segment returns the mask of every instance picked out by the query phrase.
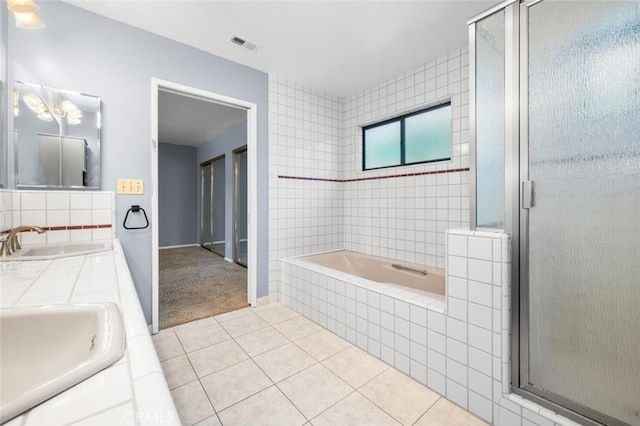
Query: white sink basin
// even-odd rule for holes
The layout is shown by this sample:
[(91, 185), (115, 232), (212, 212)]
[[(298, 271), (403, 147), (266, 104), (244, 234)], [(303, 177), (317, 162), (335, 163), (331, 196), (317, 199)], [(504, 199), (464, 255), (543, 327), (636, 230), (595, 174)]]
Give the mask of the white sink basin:
[(0, 309), (0, 424), (84, 380), (115, 363), (125, 354), (125, 335), (122, 317), (118, 306), (113, 303), (58, 305), (20, 308)]
[(104, 251), (112, 250), (113, 246), (111, 241), (90, 241), (86, 242), (76, 242), (30, 246), (25, 247), (9, 256), (1, 258), (2, 261), (31, 260), (44, 260), (89, 254)]

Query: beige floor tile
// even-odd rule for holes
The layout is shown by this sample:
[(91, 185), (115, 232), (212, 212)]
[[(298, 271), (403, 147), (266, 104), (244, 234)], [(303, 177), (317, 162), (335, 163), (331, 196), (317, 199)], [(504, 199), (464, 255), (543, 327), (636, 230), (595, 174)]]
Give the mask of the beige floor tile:
[(294, 342), (300, 347), (312, 356), (319, 361), (321, 361), (351, 346), (350, 343), (329, 331), (322, 329), (322, 330), (296, 340)]
[(175, 327), (175, 332), (187, 353), (227, 340), (231, 339), (231, 337), (215, 320), (214, 322), (204, 323), (199, 327), (190, 326), (190, 327), (181, 326)]
[(197, 423), (195, 426), (222, 426), (222, 424), (219, 419), (217, 415), (214, 415), (210, 417)]
[(169, 388), (172, 389), (193, 381), (197, 379), (196, 375), (186, 355), (180, 355), (180, 356), (166, 360), (161, 362), (162, 369)]
[(230, 320), (238, 318), (243, 316), (252, 314), (254, 308), (248, 307), (244, 308), (217, 315), (214, 317), (219, 323)]
[(430, 407), (441, 397), (439, 395), (393, 368), (389, 368), (381, 374), (360, 388), (359, 392), (381, 408), (395, 419), (404, 425), (412, 425)]
[(173, 327), (175, 331), (181, 330), (190, 330), (207, 327), (212, 325), (219, 324), (214, 317), (208, 317), (202, 319), (193, 321)]
[(215, 414), (214, 410), (209, 401), (199, 381), (195, 381), (177, 388), (171, 391), (172, 396), (181, 421), (184, 426), (193, 425)]
[(414, 425), (419, 426), (486, 426), (487, 424), (470, 413), (452, 403), (444, 398), (440, 398)]
[(341, 380), (325, 367), (320, 364), (315, 365), (292, 376), (278, 384), (279, 388), (308, 419), (313, 418), (326, 409), (353, 391), (351, 387)]
[(308, 319), (302, 316), (279, 323), (273, 325), (280, 332), (290, 339), (295, 340), (316, 332), (322, 330), (320, 326)]
[(267, 327), (238, 337), (234, 340), (252, 357), (286, 344), (291, 341), (272, 327)]
[(265, 307), (256, 308), (255, 313), (268, 323), (272, 325), (278, 323), (301, 316), (296, 312), (283, 304), (277, 303), (273, 303), (263, 306)]
[(242, 349), (234, 340), (228, 340), (190, 353), (187, 355), (195, 371), (197, 376), (201, 378), (215, 372), (231, 366), (249, 358)]
[(248, 315), (244, 315), (240, 317), (221, 322), (221, 324), (228, 333), (234, 338), (269, 326), (266, 322), (256, 315), (252, 313)]
[(212, 374), (201, 379), (201, 382), (215, 409), (218, 412), (272, 385), (272, 381), (267, 377), (253, 361), (249, 359), (225, 369)]
[(358, 388), (390, 367), (383, 362), (369, 354), (354, 346), (352, 346), (324, 360), (322, 363), (335, 374), (354, 388)]
[(292, 375), (309, 367), (318, 362), (292, 342), (285, 345), (264, 353), (253, 358), (263, 371), (276, 383)]
[(399, 425), (399, 423), (374, 404), (357, 392), (354, 392), (310, 421), (315, 426), (329, 426), (338, 425), (361, 426), (369, 426), (374, 425), (378, 426), (389, 425)]
[(181, 355), (185, 353), (173, 329), (169, 328), (160, 331), (156, 334), (152, 336), (152, 338), (159, 360), (162, 361)]
[(276, 387), (272, 386), (249, 398), (242, 401), (219, 413), (220, 421), (226, 426), (241, 426), (250, 425), (273, 426), (299, 426), (306, 423), (306, 419)]

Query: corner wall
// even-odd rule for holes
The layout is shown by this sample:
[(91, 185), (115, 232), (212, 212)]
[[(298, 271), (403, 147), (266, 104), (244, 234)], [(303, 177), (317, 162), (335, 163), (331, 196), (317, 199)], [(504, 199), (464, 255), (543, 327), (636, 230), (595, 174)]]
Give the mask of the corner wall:
[(269, 212), (269, 292), (271, 300), (277, 299), (279, 290), (279, 258), (343, 248), (342, 188), (339, 182), (340, 168), (342, 104), (339, 98), (285, 81), (270, 76), (269, 85), (269, 190), (270, 195)]
[(193, 244), (197, 243), (197, 178), (197, 147), (158, 143), (158, 176), (159, 236), (159, 247)]

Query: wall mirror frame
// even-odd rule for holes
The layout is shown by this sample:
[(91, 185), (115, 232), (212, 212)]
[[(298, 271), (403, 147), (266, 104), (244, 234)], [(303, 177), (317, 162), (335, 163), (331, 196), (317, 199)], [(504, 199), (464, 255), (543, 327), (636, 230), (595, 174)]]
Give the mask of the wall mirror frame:
[(15, 187), (23, 189), (99, 189), (101, 170), (101, 97), (33, 84), (15, 81), (12, 102), (14, 122), (13, 141), (15, 180)]

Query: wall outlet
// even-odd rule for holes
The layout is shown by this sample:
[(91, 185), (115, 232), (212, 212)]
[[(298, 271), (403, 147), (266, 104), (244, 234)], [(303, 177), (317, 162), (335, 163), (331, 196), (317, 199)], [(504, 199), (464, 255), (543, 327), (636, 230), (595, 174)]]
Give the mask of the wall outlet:
[(142, 195), (144, 192), (144, 185), (142, 179), (118, 179), (117, 184), (117, 193), (125, 195)]

